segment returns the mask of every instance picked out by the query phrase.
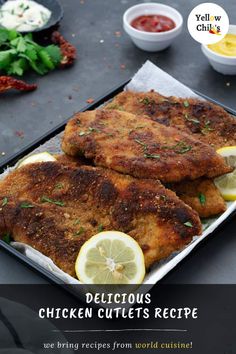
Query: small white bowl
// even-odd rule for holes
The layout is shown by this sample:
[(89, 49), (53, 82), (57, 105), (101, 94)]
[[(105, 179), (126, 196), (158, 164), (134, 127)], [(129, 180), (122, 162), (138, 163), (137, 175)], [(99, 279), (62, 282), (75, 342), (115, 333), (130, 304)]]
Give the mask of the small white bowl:
[[(182, 31), (183, 21), (182, 15), (176, 10), (172, 7), (165, 5), (157, 3), (145, 3), (137, 5), (131, 7), (124, 13), (123, 18), (123, 25), (124, 29), (131, 38), (135, 45), (141, 49), (146, 51), (153, 52), (160, 51), (166, 49), (181, 32)], [(131, 22), (136, 18), (143, 15), (154, 15), (154, 14), (166, 16), (170, 18), (175, 22), (176, 26), (174, 29), (168, 31), (162, 32), (151, 32), (141, 31), (136, 29), (131, 26)]]
[[(217, 53), (210, 49), (209, 49), (207, 45), (202, 45), (202, 51), (204, 54), (208, 59), (211, 65), (216, 71), (225, 75), (236, 75), (236, 55), (235, 57), (225, 56)], [(230, 24), (228, 33), (231, 34), (236, 34), (236, 25), (231, 25)]]

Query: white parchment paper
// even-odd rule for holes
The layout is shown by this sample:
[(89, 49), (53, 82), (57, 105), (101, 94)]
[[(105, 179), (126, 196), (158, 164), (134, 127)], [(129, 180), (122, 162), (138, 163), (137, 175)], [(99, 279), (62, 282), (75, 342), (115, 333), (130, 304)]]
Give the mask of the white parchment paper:
[[(162, 70), (149, 61), (148, 60), (135, 75), (125, 89), (135, 91), (148, 91), (153, 89), (166, 96), (174, 96), (187, 98), (192, 97), (198, 97), (194, 92), (184, 85)], [(190, 253), (202, 241), (208, 236), (226, 219), (236, 210), (236, 202), (228, 203), (227, 210), (219, 217), (214, 219), (208, 220), (204, 226), (205, 230), (200, 237), (195, 237), (191, 243), (182, 251), (174, 253), (168, 258), (154, 265), (149, 273), (145, 276), (144, 284), (154, 284), (162, 278)], [(63, 282), (70, 284), (81, 284), (78, 280), (70, 276), (61, 270), (53, 263), (51, 259), (45, 256), (36, 250), (29, 246), (18, 242), (12, 242), (12, 246), (14, 247), (38, 264), (50, 271)], [(35, 150), (33, 153), (43, 151), (47, 151), (51, 153), (61, 153), (60, 144), (62, 134), (59, 134)], [(0, 177), (4, 177), (13, 168), (8, 168)]]

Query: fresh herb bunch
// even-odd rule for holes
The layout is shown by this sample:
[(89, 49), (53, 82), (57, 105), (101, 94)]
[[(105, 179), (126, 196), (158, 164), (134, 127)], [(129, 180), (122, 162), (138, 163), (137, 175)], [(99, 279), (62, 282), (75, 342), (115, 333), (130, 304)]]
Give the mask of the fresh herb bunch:
[(39, 74), (43, 75), (54, 69), (59, 66), (61, 61), (62, 57), (61, 51), (59, 47), (55, 45), (50, 45), (45, 47), (38, 44), (33, 40), (32, 34), (23, 35), (18, 32), (14, 30), (9, 30), (0, 28), (0, 70), (10, 75), (15, 75), (22, 76), (26, 70), (32, 69)]

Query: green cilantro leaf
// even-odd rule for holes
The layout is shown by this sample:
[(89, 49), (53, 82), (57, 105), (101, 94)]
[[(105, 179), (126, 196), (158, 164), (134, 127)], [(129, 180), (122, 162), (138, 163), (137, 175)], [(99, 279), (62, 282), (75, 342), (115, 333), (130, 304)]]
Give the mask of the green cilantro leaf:
[(31, 60), (30, 65), (34, 70), (35, 71), (39, 74), (41, 75), (45, 75), (48, 71), (47, 67), (46, 69), (45, 66), (40, 62), (36, 62), (32, 61)]
[(58, 67), (62, 59), (62, 55), (60, 47), (56, 45), (42, 46), (36, 43), (33, 39), (32, 34), (23, 35), (19, 33), (14, 30), (9, 30), (0, 28), (0, 70), (4, 71), (9, 75), (13, 74), (15, 75), (22, 76), (24, 72), (31, 68), (36, 72), (41, 75), (47, 74), (50, 71)]
[(44, 49), (50, 57), (54, 64), (56, 66), (60, 64), (62, 57), (61, 51), (59, 47), (55, 45), (49, 45), (49, 46), (44, 48)]
[(23, 58), (21, 58), (17, 60), (13, 62), (12, 62), (8, 70), (8, 74), (15, 74), (21, 76), (23, 75), (24, 71), (27, 67), (27, 63), (25, 59)]
[(54, 64), (49, 55), (43, 48), (38, 54), (40, 59), (42, 60), (42, 62), (45, 66), (47, 68), (51, 70), (53, 70), (55, 68)]
[(25, 56), (26, 56), (28, 60), (32, 61), (36, 61), (38, 58), (37, 52), (34, 47), (35, 46), (33, 46), (29, 44), (28, 43), (27, 48), (25, 52)]
[(25, 52), (25, 51), (27, 47), (27, 45), (24, 39), (22, 38), (24, 37), (20, 37), (18, 42), (17, 47), (18, 52)]
[(16, 53), (15, 50), (11, 50), (11, 49), (9, 50), (1, 51), (0, 54), (0, 69), (2, 69), (7, 70), (7, 69), (11, 63), (12, 59), (12, 56)]
[(33, 41), (33, 37), (32, 33), (29, 33), (24, 36), (24, 37), (27, 42), (30, 42), (35, 43)]
[(20, 35), (16, 32), (18, 31), (12, 30), (8, 30), (8, 40), (11, 41), (18, 37)]
[(8, 40), (9, 37), (8, 32), (6, 29), (1, 28), (0, 31), (0, 45), (1, 45)]

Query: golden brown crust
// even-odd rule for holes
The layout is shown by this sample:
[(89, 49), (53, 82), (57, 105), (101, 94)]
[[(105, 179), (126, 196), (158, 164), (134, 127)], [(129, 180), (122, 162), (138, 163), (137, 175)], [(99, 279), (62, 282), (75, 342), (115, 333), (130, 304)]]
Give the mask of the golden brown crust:
[[(164, 97), (156, 92), (138, 93), (129, 91), (118, 94), (111, 102), (106, 105), (106, 109), (116, 109), (140, 115), (145, 115), (153, 120), (165, 125), (175, 127), (189, 134), (206, 143), (210, 143), (216, 148), (226, 145), (236, 145), (235, 135), (236, 123), (234, 118), (221, 108), (208, 102), (191, 99), (184, 100), (173, 97)], [(210, 217), (221, 213), (226, 210), (226, 204), (212, 180), (201, 178), (195, 181), (184, 181), (180, 183), (169, 185), (170, 189), (174, 190), (183, 201), (197, 211), (200, 217)], [(206, 201), (203, 205), (200, 201), (199, 196), (202, 193), (206, 197)], [(210, 121), (206, 127), (206, 119)]]
[(200, 217), (205, 218), (211, 217), (223, 213), (226, 209), (226, 204), (219, 191), (216, 187), (211, 179), (200, 178), (194, 181), (186, 181), (181, 183), (171, 184), (167, 186), (176, 193), (181, 200), (182, 200), (199, 214)]
[(0, 184), (0, 233), (10, 232), (14, 240), (26, 243), (48, 256), (64, 271), (75, 277), (74, 265), (77, 255), (83, 243), (102, 228), (106, 230), (119, 230), (127, 233), (137, 240), (144, 252), (146, 267), (150, 267), (153, 263), (167, 257), (174, 251), (181, 249), (190, 242), (193, 236), (201, 234), (201, 224), (197, 213), (178, 199), (174, 193), (166, 189), (160, 182), (151, 180), (139, 180), (108, 170), (88, 166), (78, 167), (66, 166), (57, 162), (48, 162), (27, 165), (10, 173)]
[(218, 148), (226, 146), (232, 146), (236, 145), (236, 120), (222, 108), (207, 101), (195, 99), (185, 99), (174, 97), (165, 97), (154, 91), (143, 93), (125, 91), (116, 96), (113, 101), (107, 104), (106, 109), (116, 109), (140, 115), (146, 115), (154, 121), (158, 122), (166, 126), (174, 127), (194, 136), (202, 142), (209, 144), (217, 150)]
[(62, 148), (65, 153), (72, 156), (82, 155), (94, 161), (96, 165), (110, 168), (122, 173), (125, 173), (140, 178), (152, 178), (159, 179), (163, 182), (177, 182), (186, 179), (195, 179), (202, 176), (212, 177), (226, 173), (231, 171), (221, 156), (217, 154), (211, 147), (174, 128), (166, 127), (147, 118), (115, 110), (96, 110), (76, 114), (69, 122), (66, 127), (62, 143)]
[[(226, 204), (224, 200), (219, 191), (214, 184), (213, 180), (206, 178), (200, 178), (193, 181), (185, 181), (178, 183), (173, 183), (166, 186), (169, 189), (174, 191), (178, 196), (182, 200), (194, 210), (198, 213), (201, 218), (206, 218), (214, 216), (223, 213), (226, 209)], [(54, 155), (60, 163), (74, 167), (78, 167), (84, 165), (92, 165), (91, 160), (86, 159), (83, 157), (74, 157), (67, 155)]]
[(54, 156), (59, 163), (69, 166), (74, 167), (79, 167), (85, 165), (92, 165), (92, 162), (89, 160), (83, 157), (84, 156), (78, 157), (71, 156), (64, 154), (56, 154), (58, 155), (54, 155)]

